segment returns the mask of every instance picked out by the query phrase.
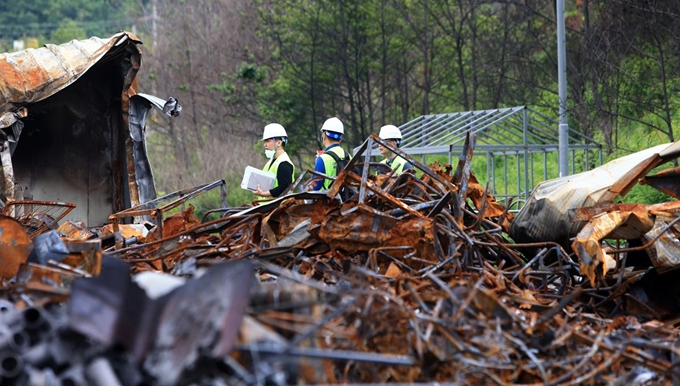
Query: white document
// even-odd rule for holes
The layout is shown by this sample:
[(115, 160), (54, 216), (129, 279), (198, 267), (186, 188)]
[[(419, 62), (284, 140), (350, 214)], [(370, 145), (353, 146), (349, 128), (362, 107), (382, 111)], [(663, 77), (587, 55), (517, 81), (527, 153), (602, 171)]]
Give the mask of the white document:
[(273, 187), (276, 177), (274, 173), (262, 171), (262, 170), (249, 166), (246, 166), (244, 174), (243, 179), (241, 183), (241, 188), (247, 190), (256, 191), (258, 184), (262, 191), (268, 191)]

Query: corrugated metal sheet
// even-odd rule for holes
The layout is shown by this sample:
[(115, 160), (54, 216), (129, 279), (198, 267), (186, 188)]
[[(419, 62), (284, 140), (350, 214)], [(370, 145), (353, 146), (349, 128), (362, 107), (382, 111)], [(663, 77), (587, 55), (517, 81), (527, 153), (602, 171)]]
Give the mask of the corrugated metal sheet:
[(570, 222), (568, 214), (569, 209), (587, 207), (610, 202), (619, 195), (625, 195), (632, 186), (642, 177), (661, 162), (678, 156), (679, 143), (663, 144), (613, 160), (593, 170), (574, 175), (543, 182), (535, 188), (530, 198), (513, 222), (510, 234), (516, 242), (556, 241), (569, 249), (569, 238), (574, 237), (586, 223), (580, 222)]
[[(136, 77), (141, 65), (140, 41), (130, 32), (121, 32), (105, 39), (94, 37), (89, 39), (16, 52), (0, 54), (0, 123), (7, 134), (2, 155), (2, 179), (5, 188), (0, 193), (2, 201), (22, 200), (60, 201), (76, 204), (76, 208), (69, 215), (68, 220), (83, 221), (89, 225), (106, 223), (109, 214), (140, 203), (140, 185), (144, 186), (144, 199), (156, 198), (147, 154), (136, 149), (144, 147), (143, 130), (145, 113), (130, 121), (130, 97), (136, 93)], [(151, 108), (148, 104), (137, 110)], [(137, 135), (134, 139), (131, 130)]]
[(78, 80), (83, 74), (108, 53), (113, 51), (128, 39), (139, 42), (136, 36), (128, 32), (121, 32), (105, 40), (95, 37), (86, 40), (76, 41), (60, 45), (49, 44), (44, 47), (36, 49), (30, 49), (18, 52), (0, 54), (0, 111), (0, 115), (21, 105), (38, 102), (51, 96)]

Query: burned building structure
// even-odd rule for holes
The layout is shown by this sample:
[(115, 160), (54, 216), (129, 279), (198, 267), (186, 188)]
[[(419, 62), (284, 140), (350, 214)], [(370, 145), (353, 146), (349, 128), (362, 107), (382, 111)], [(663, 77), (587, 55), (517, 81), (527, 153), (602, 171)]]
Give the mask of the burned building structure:
[(103, 225), (110, 214), (157, 198), (145, 143), (145, 120), (153, 104), (169, 115), (177, 116), (181, 108), (173, 97), (167, 101), (148, 95), (138, 93), (137, 75), (141, 65), (140, 40), (132, 33), (120, 32), (107, 39), (93, 38), (0, 55), (0, 113), (2, 174), (0, 184), (3, 205), (30, 200), (37, 202), (66, 202), (76, 204), (66, 219), (85, 222), (89, 226)]

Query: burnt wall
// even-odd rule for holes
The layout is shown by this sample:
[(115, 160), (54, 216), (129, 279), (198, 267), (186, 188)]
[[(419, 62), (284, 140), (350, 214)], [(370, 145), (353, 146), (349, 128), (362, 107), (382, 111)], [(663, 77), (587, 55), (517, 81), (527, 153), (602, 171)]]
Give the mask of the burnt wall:
[(114, 165), (124, 159), (122, 140), (123, 142), (120, 98), (122, 86), (119, 64), (113, 59), (92, 68), (72, 85), (45, 100), (28, 106), (28, 117), (24, 119), (24, 127), (12, 158), (17, 186), (17, 199), (25, 198), (37, 200), (71, 202), (78, 206), (66, 217), (72, 220), (85, 222), (87, 226), (97, 226), (106, 222), (109, 215), (114, 212), (113, 201), (114, 182), (122, 185), (123, 181), (114, 181)]

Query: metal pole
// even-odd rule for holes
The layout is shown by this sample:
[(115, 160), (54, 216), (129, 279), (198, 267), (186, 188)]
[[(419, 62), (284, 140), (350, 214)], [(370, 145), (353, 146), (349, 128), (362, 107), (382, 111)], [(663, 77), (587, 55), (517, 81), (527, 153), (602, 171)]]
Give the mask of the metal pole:
[[(529, 191), (533, 189), (533, 184), (530, 188), (529, 183), (529, 161), (528, 138), (528, 122), (527, 109), (526, 106), (523, 110), (523, 134), (524, 156), (524, 196), (525, 202), (528, 201), (529, 195)], [(533, 164), (533, 156), (531, 156), (531, 161)], [(532, 179), (533, 182), (533, 176)]]
[(569, 175), (568, 164), (568, 133), (567, 110), (566, 64), (566, 47), (565, 24), (565, 4), (564, 0), (557, 0), (557, 5), (556, 10), (557, 30), (558, 66), (559, 109), (559, 153), (558, 157), (559, 161), (559, 176), (562, 177)]

